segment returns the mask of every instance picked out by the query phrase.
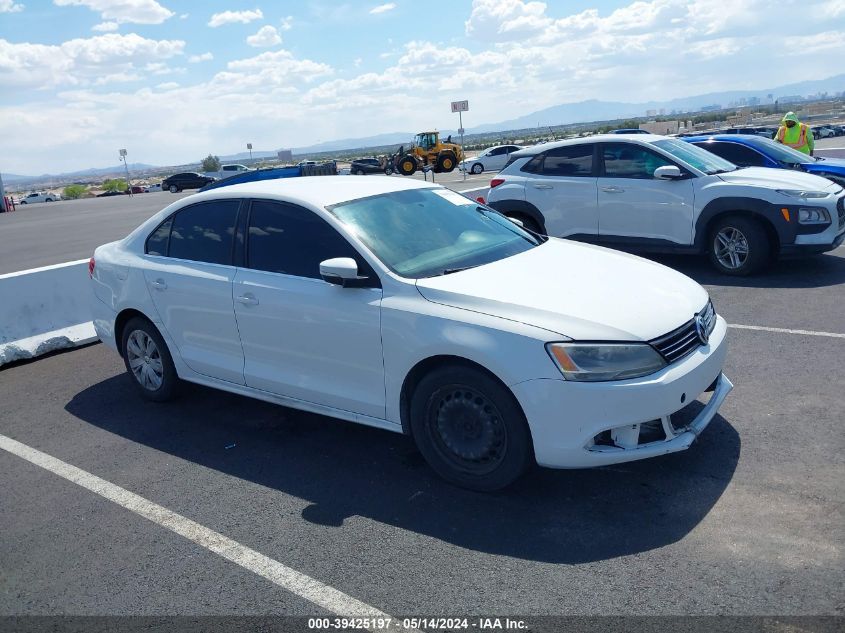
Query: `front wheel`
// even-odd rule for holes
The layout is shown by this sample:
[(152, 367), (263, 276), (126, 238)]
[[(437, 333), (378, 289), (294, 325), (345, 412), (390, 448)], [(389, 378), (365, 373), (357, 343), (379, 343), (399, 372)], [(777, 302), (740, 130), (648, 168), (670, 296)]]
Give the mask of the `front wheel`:
[(717, 221), (710, 234), (710, 256), (711, 262), (721, 273), (736, 276), (743, 276), (751, 274), (762, 268), (770, 260), (771, 246), (764, 229), (757, 221), (742, 217), (728, 217)]
[(475, 163), (472, 167), (471, 169), (471, 173), (477, 175), (477, 174), (481, 174), (483, 171), (483, 165), (479, 163)]
[(436, 370), (421, 380), (412, 397), (410, 413), (412, 433), (419, 449), (430, 466), (444, 479), (464, 488), (481, 491), (494, 491), (509, 485), (521, 476), (534, 461), (529, 429), (523, 413), (512, 394), (501, 383), (478, 369), (455, 366)]
[(123, 355), (126, 368), (143, 397), (149, 400), (160, 402), (172, 399), (178, 391), (179, 381), (169, 350), (157, 329), (146, 319), (137, 317), (130, 320), (125, 327), (122, 338)]
[(412, 175), (416, 170), (416, 162), (412, 158), (408, 157), (401, 160), (398, 166), (399, 172), (403, 175), (407, 176)]
[(179, 191), (178, 189), (175, 185), (171, 185), (168, 190), (172, 193), (176, 193)]

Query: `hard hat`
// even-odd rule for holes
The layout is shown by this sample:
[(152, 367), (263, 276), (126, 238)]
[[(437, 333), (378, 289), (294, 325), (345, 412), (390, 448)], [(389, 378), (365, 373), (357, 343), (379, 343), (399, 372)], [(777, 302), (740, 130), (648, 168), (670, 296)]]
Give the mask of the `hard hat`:
[(790, 112), (786, 113), (783, 118), (782, 121), (784, 123), (788, 121), (792, 121), (796, 123), (800, 122), (794, 112), (790, 111)]

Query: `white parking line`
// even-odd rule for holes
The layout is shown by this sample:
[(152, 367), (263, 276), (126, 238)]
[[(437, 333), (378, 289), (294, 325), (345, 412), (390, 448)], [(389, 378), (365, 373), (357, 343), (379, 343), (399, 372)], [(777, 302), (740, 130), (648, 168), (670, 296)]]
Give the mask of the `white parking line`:
[(337, 615), (396, 619), (366, 604), (206, 527), (105, 480), (6, 436), (0, 434), (0, 448), (109, 500), (272, 582), (282, 588)]
[(728, 328), (751, 330), (803, 335), (829, 337), (845, 339), (845, 333), (836, 333), (795, 329), (789, 329), (750, 325), (730, 324), (729, 323)]

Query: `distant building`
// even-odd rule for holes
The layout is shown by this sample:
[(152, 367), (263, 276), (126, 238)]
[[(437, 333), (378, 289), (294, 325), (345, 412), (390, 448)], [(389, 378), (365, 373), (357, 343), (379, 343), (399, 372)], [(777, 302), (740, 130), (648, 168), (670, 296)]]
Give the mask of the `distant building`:
[(666, 135), (677, 134), (681, 126), (680, 122), (676, 120), (672, 121), (664, 121), (658, 122), (652, 121), (639, 124), (639, 129), (644, 130), (652, 134)]
[(277, 155), (279, 161), (289, 163), (293, 162), (292, 154), (292, 150), (288, 149), (289, 150), (278, 150)]
[(651, 109), (646, 111), (646, 116), (651, 117), (653, 117), (657, 115), (657, 110), (653, 109)]
[(722, 108), (720, 104), (711, 104), (713, 105), (709, 105), (701, 107), (700, 110), (702, 112), (712, 112), (721, 110)]

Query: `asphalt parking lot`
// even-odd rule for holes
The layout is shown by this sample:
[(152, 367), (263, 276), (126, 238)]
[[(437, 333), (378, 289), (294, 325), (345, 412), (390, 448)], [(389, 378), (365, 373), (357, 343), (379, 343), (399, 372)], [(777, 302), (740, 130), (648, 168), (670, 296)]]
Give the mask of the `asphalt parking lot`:
[[(401, 618), (410, 615), (845, 615), (845, 437), (843, 426), (843, 358), (845, 358), (845, 247), (816, 258), (780, 263), (765, 275), (733, 280), (714, 274), (702, 259), (659, 258), (706, 285), (718, 310), (732, 326), (726, 373), (736, 385), (714, 421), (689, 452), (585, 472), (536, 470), (513, 487), (497, 494), (476, 494), (452, 487), (433, 475), (407, 438), (198, 387), (189, 387), (176, 403), (154, 404), (139, 399), (124, 371), (121, 359), (99, 344), (0, 369), (0, 615), (324, 615), (343, 596)], [(8, 451), (11, 445), (48, 456), (25, 459)], [(310, 595), (292, 573), (318, 583)], [(46, 460), (52, 471), (31, 461)]]

